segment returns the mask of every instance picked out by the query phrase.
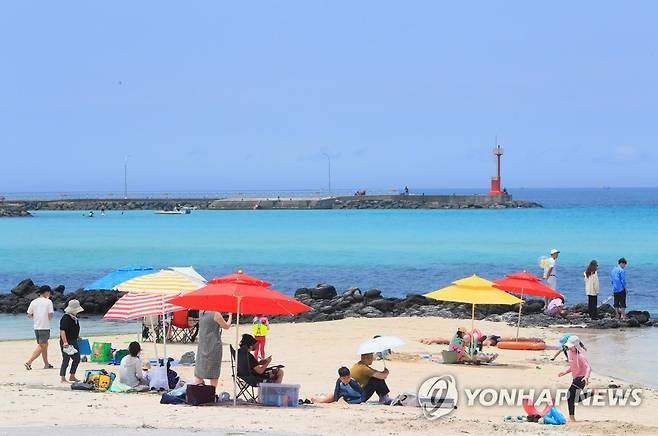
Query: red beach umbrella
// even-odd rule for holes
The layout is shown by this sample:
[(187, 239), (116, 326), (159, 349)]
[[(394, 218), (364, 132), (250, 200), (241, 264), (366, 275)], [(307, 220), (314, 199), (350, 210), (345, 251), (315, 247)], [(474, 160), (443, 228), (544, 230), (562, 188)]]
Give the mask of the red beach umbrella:
[[(236, 313), (236, 328), (235, 349), (238, 350), (240, 314), (292, 315), (307, 311), (312, 308), (278, 291), (269, 288), (269, 282), (251, 277), (239, 271), (238, 273), (209, 280), (207, 286), (173, 299), (169, 302), (189, 309), (206, 310)], [(234, 379), (234, 404), (236, 404), (236, 387)]]
[[(509, 292), (520, 294), (522, 299), (524, 295), (529, 295), (547, 298), (561, 298), (562, 294), (547, 286), (541, 282), (540, 278), (525, 271), (506, 275), (505, 278), (493, 281), (493, 287)], [(519, 336), (519, 332), (522, 306), (522, 301), (519, 306), (519, 312), (517, 326), (517, 340)]]
[(238, 271), (237, 273), (231, 274), (225, 276), (219, 277), (214, 278), (207, 282), (210, 284), (229, 283), (244, 284), (248, 284), (265, 287), (270, 287), (272, 284), (266, 281), (250, 276), (246, 274), (242, 271)]

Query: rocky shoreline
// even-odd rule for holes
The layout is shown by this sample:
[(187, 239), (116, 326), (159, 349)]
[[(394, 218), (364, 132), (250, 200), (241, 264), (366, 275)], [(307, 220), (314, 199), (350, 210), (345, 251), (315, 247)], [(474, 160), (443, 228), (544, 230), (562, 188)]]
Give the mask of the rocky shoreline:
[[(274, 322), (315, 322), (355, 317), (377, 318), (388, 317), (417, 317), (434, 316), (446, 318), (471, 319), (471, 305), (436, 301), (417, 294), (410, 294), (403, 298), (387, 298), (377, 289), (362, 291), (358, 288), (350, 288), (339, 294), (334, 286), (327, 284), (319, 284), (312, 288), (299, 288), (294, 297), (315, 309), (304, 313), (293, 316), (278, 316), (269, 318)], [(0, 313), (25, 313), (30, 302), (36, 295), (37, 289), (45, 287), (51, 290), (51, 296), (56, 310), (61, 311), (71, 299), (78, 299), (88, 315), (103, 315), (121, 297), (122, 293), (110, 290), (88, 291), (81, 289), (65, 294), (64, 284), (52, 288), (47, 285), (38, 286), (30, 279), (25, 279), (7, 294), (0, 294)], [(578, 304), (567, 308), (566, 318), (558, 318), (547, 316), (542, 312), (543, 300), (526, 300), (522, 310), (521, 327), (547, 327), (553, 325), (579, 325), (594, 329), (607, 329), (627, 327), (643, 327), (658, 326), (658, 322), (651, 320), (649, 312), (636, 310), (628, 312), (628, 320), (622, 321), (614, 319), (614, 310), (609, 304), (599, 306), (600, 320), (591, 320), (586, 314), (587, 308), (585, 304)], [(480, 305), (476, 307), (476, 319), (501, 322), (516, 325), (518, 313), (518, 306)], [(245, 318), (245, 323), (251, 322)]]

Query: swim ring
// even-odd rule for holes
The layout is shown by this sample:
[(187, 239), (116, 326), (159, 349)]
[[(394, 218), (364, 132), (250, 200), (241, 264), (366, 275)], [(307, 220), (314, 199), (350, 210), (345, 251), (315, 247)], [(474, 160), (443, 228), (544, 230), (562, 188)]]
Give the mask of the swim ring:
[(518, 341), (501, 341), (497, 343), (497, 347), (501, 349), (518, 350), (529, 350), (536, 351), (545, 350), (546, 345), (543, 341), (539, 342)]

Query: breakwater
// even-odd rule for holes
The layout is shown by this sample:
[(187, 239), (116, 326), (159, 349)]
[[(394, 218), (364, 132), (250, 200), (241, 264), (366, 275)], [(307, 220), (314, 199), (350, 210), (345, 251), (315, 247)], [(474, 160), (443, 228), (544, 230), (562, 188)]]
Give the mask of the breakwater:
[(29, 216), (28, 211), (51, 210), (170, 210), (183, 207), (210, 210), (236, 210), (315, 209), (319, 210), (338, 209), (472, 209), (537, 208), (542, 206), (536, 202), (514, 200), (510, 195), (493, 196), (479, 195), (357, 195), (353, 196), (318, 197), (310, 198), (261, 198), (239, 197), (213, 199), (205, 198), (137, 199), (91, 199), (39, 200), (0, 202), (0, 216)]

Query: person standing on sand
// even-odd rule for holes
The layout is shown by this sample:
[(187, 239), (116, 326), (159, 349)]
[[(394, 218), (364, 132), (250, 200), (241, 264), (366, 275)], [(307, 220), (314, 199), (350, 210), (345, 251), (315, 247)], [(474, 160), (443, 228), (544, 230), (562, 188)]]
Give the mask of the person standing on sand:
[(575, 403), (579, 402), (592, 395), (592, 392), (581, 392), (589, 382), (589, 378), (591, 373), (591, 367), (584, 355), (585, 350), (581, 345), (580, 339), (577, 336), (573, 335), (566, 341), (565, 346), (568, 350), (568, 358), (569, 368), (558, 374), (559, 378), (571, 372), (573, 379), (568, 391), (568, 395), (567, 399), (569, 412), (569, 422), (575, 422)]
[(599, 280), (597, 272), (598, 268), (598, 264), (596, 260), (592, 260), (584, 273), (585, 279), (585, 289), (588, 300), (588, 312), (591, 319), (594, 320), (598, 319), (598, 306)]
[(29, 359), (24, 365), (27, 370), (33, 369), (31, 365), (40, 355), (44, 363), (44, 369), (50, 369), (54, 367), (48, 362), (48, 342), (50, 338), (50, 322), (54, 315), (54, 309), (52, 301), (50, 299), (50, 289), (44, 286), (39, 288), (37, 292), (39, 296), (31, 302), (27, 310), (27, 314), (28, 318), (33, 319), (35, 335), (37, 343), (37, 347), (34, 351)]
[(253, 318), (252, 333), (257, 342), (256, 349), (254, 352), (254, 357), (257, 359), (265, 359), (265, 349), (266, 337), (269, 331), (269, 321), (267, 317), (261, 314)]
[(221, 338), (222, 334), (222, 330), (229, 330), (232, 320), (232, 315), (231, 313), (226, 321), (221, 313), (212, 311), (200, 311), (199, 326), (199, 343), (197, 351), (195, 370), (194, 373), (195, 383), (200, 384), (204, 384), (204, 379), (208, 379), (211, 386), (217, 386), (220, 373), (223, 347)]
[[(79, 323), (77, 315), (84, 311), (78, 300), (73, 299), (69, 301), (67, 306), (64, 311), (65, 313), (60, 322), (60, 347), (62, 354), (62, 362), (60, 372), (61, 383), (75, 382), (79, 382), (75, 375), (78, 366), (80, 362), (80, 356), (78, 344), (80, 329)], [(70, 362), (71, 360), (71, 367), (69, 373), (69, 380), (66, 379), (66, 371)]]
[(622, 257), (618, 261), (618, 265), (612, 270), (610, 275), (614, 299), (614, 309), (615, 307), (616, 318), (624, 320), (626, 319), (625, 311), (626, 307), (626, 302), (627, 290), (625, 268), (627, 264), (626, 259)]

